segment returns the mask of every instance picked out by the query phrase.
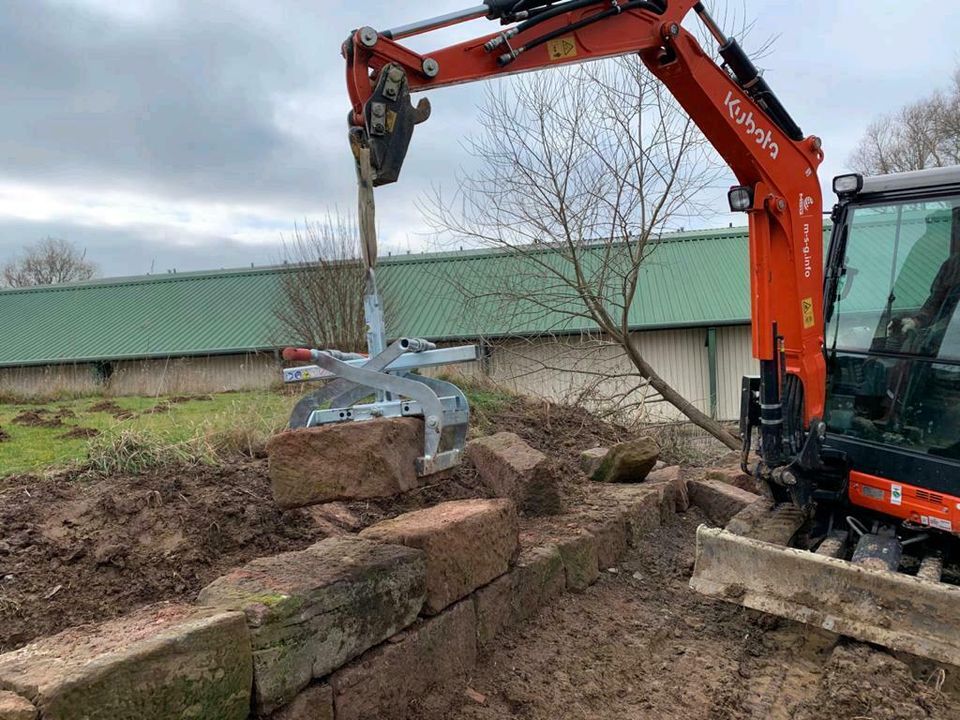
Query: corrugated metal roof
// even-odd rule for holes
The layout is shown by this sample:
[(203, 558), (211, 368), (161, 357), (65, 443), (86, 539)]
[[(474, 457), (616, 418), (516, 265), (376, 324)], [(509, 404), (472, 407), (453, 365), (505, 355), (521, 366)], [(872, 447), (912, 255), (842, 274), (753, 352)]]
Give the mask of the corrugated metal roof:
[[(274, 317), (274, 307), (282, 301), (281, 278), (289, 266), (125, 278), (31, 289), (0, 291), (0, 366), (165, 356), (224, 354), (272, 348), (297, 342), (286, 334)], [(531, 271), (531, 263), (491, 250), (399, 256), (380, 260), (391, 333), (435, 339), (448, 339), (573, 331), (593, 328), (590, 322), (544, 311), (534, 302), (509, 303), (510, 309), (492, 296), (515, 285), (536, 289), (535, 298), (576, 304), (569, 289), (561, 292), (551, 274), (564, 266), (561, 250), (548, 247), (536, 250), (535, 261), (544, 272)], [(660, 240), (642, 268), (636, 295), (628, 313), (631, 327), (644, 328), (749, 323), (746, 228), (673, 234)], [(601, 261), (599, 248), (584, 250), (590, 285), (602, 268), (618, 265)]]

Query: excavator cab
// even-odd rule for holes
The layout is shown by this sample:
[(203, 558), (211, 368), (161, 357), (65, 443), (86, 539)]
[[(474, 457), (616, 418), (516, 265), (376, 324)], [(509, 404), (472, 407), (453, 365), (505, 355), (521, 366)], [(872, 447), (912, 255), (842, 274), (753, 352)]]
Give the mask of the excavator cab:
[[(816, 512), (771, 542), (742, 518), (734, 518), (726, 529), (700, 528), (692, 587), (702, 593), (896, 649), (960, 666), (960, 367), (960, 166), (877, 177), (841, 176), (833, 182), (839, 200), (832, 211), (833, 229), (825, 266), (825, 355), (827, 371), (823, 456), (831, 461), (815, 484)], [(773, 525), (782, 508), (772, 508), (765, 520)]]
[[(945, 187), (945, 194), (906, 192), (907, 183), (921, 182), (923, 172), (911, 178), (899, 175), (899, 186), (890, 178), (883, 179), (885, 190), (870, 192), (879, 180), (868, 177), (856, 196), (842, 195), (835, 213), (838, 228), (828, 265), (826, 327), (828, 382), (826, 421), (832, 445), (844, 452), (855, 469), (900, 484), (955, 497), (960, 496), (960, 307), (960, 193)], [(954, 507), (950, 517), (933, 517), (933, 528), (960, 532), (960, 512)], [(931, 517), (913, 517), (903, 504), (891, 508), (895, 516), (929, 526)]]

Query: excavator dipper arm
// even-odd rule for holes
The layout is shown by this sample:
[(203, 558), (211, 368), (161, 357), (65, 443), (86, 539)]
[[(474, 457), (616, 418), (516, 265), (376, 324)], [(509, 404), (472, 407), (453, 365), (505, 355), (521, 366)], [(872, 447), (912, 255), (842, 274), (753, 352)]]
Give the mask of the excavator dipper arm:
[[(746, 211), (749, 217), (753, 350), (761, 365), (761, 379), (754, 398), (761, 439), (761, 463), (755, 470), (780, 498), (806, 507), (812, 499), (812, 485), (803, 472), (816, 470), (825, 396), (825, 363), (823, 353), (822, 201), (817, 169), (823, 158), (819, 137), (805, 137), (735, 40), (726, 37), (701, 3), (690, 0), (489, 0), (482, 6), (380, 33), (369, 26), (355, 30), (342, 46), (352, 107), (349, 117), (353, 149), (370, 148), (376, 186), (397, 180), (415, 125), (430, 116), (426, 99), (412, 106), (410, 93), (523, 72), (635, 53), (675, 97), (734, 172), (740, 185), (730, 190), (731, 209)], [(484, 16), (501, 22), (506, 29), (424, 54), (415, 52), (399, 42), (402, 38)], [(681, 23), (692, 10), (717, 42), (723, 63), (719, 65)]]

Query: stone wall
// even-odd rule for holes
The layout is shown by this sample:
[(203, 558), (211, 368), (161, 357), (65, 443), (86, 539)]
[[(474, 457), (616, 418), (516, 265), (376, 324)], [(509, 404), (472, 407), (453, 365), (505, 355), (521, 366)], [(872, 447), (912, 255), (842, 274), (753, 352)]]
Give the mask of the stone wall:
[(686, 501), (686, 487), (676, 474), (634, 485), (594, 485), (587, 504), (558, 518), (527, 520), (521, 530), (513, 504), (508, 499), (451, 501), (374, 525), (357, 536), (330, 538), (302, 551), (258, 559), (214, 581), (200, 593), (196, 606), (169, 604), (149, 607), (98, 626), (73, 629), (0, 656), (0, 720), (170, 720), (185, 718), (308, 720), (351, 720), (406, 717), (410, 703), (434, 687), (458, 679), (475, 665), (480, 654), (502, 631), (524, 621), (565, 592), (581, 592)]

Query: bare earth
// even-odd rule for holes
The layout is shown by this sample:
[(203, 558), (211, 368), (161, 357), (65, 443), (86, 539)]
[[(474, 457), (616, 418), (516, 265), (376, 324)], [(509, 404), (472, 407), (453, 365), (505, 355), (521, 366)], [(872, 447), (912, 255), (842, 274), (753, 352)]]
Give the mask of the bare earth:
[[(655, 532), (617, 568), (582, 595), (565, 595), (524, 627), (504, 635), (465, 680), (425, 697), (407, 715), (418, 720), (606, 720), (657, 719), (726, 720), (899, 720), (960, 718), (960, 671), (889, 653), (695, 595), (686, 585), (693, 565), (695, 528), (704, 519), (694, 508)], [(159, 600), (189, 600), (214, 577), (255, 557), (302, 548), (326, 536), (357, 531), (379, 520), (447, 499), (482, 496), (474, 469), (464, 465), (452, 478), (396, 498), (281, 512), (272, 502), (263, 459), (251, 459), (216, 468), (169, 468), (142, 475), (89, 480), (64, 474), (46, 478), (23, 476), (0, 480), (0, 653), (80, 623), (106, 619)], [(559, 461), (570, 481), (563, 494), (573, 506), (590, 493), (590, 486), (577, 470), (577, 457), (584, 448), (618, 441), (624, 433), (580, 411), (518, 401), (485, 418), (484, 433), (511, 430)]]
[(704, 518), (692, 509), (669, 527), (651, 533), (646, 544), (581, 596), (567, 595), (526, 626), (508, 634), (463, 684), (436, 692), (408, 715), (426, 720), (490, 720), (507, 717), (529, 720), (699, 719), (708, 720), (854, 720), (948, 719), (960, 717), (960, 691), (955, 668), (947, 668), (945, 680), (935, 665), (912, 658), (898, 659), (883, 651), (696, 595), (686, 587), (693, 561), (695, 528)]

